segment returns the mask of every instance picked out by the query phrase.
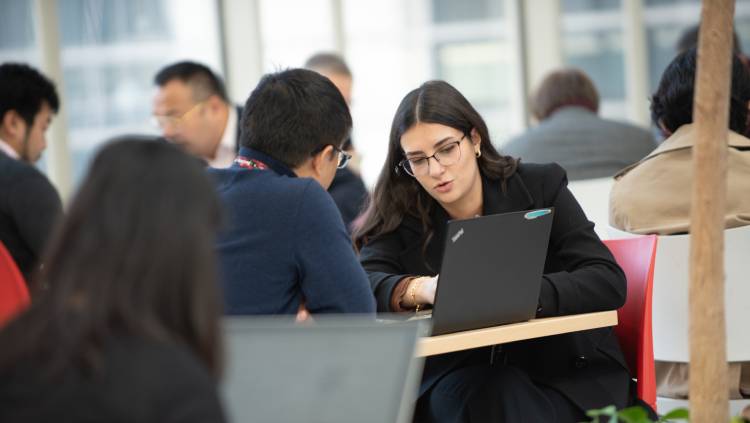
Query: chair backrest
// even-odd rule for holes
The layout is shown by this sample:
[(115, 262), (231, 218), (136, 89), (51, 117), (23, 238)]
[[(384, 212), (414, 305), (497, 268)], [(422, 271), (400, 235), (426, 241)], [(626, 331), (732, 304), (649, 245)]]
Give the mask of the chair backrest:
[(656, 253), (657, 237), (652, 235), (643, 237), (611, 240), (604, 241), (625, 273), (627, 281), (627, 299), (625, 305), (618, 310), (618, 324), (615, 329), (626, 359), (637, 380), (637, 393), (639, 398), (656, 410), (656, 390), (651, 323), (652, 301), (652, 286), (654, 274), (654, 261)]
[(3, 244), (0, 241), (0, 328), (16, 314), (24, 309), (29, 304), (30, 300), (28, 290), (25, 282), (14, 260)]
[[(689, 235), (670, 235), (659, 237), (654, 276), (653, 313), (654, 355), (658, 361), (689, 362), (689, 338), (688, 327), (689, 305)], [(724, 254), (725, 266), (725, 297), (727, 348), (727, 360), (731, 362), (742, 361), (750, 361), (750, 337), (747, 330), (747, 323), (750, 319), (750, 226), (724, 230), (725, 242)]]
[(573, 194), (588, 218), (591, 222), (595, 223), (595, 231), (601, 239), (605, 239), (610, 238), (607, 230), (609, 219), (609, 195), (614, 181), (612, 177), (601, 178), (584, 180), (572, 181), (568, 184), (568, 188)]

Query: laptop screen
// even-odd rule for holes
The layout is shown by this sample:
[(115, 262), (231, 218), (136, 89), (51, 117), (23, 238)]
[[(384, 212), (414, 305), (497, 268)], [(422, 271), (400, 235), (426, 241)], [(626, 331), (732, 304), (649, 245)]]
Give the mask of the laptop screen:
[(228, 363), (222, 389), (228, 414), (233, 422), (301, 421), (308, 422), (394, 422), (410, 420), (422, 363), (414, 359), (417, 325), (404, 323), (390, 324), (345, 320), (320, 320), (310, 325), (298, 325), (289, 321), (265, 318), (233, 317), (225, 321)]

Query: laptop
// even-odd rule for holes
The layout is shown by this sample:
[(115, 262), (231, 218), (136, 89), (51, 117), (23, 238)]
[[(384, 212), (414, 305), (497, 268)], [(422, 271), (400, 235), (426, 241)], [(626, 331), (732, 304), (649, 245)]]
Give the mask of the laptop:
[(431, 314), (432, 336), (526, 321), (535, 317), (554, 212), (553, 208), (541, 209), (483, 216), (464, 220), (453, 220), (448, 222), (443, 256), (433, 309)]
[(342, 422), (378, 423), (411, 422), (423, 361), (414, 357), (419, 323), (415, 322), (385, 324), (360, 318), (315, 316), (315, 322), (310, 324), (296, 324), (286, 317), (227, 317), (224, 323), (228, 361), (221, 389), (229, 421), (238, 423), (255, 422), (304, 422), (337, 423)]

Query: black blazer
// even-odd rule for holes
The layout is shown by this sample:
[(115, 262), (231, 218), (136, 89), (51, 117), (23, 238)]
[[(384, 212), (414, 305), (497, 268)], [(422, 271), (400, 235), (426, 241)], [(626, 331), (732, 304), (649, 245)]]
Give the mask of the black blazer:
[[(555, 212), (540, 294), (540, 317), (564, 315), (617, 309), (624, 304), (627, 290), (625, 276), (605, 245), (600, 241), (574, 197), (567, 188), (567, 180), (564, 170), (558, 165), (520, 164), (518, 170), (507, 182), (507, 192), (503, 193), (499, 182), (483, 177), (483, 215), (494, 214), (554, 206)], [(615, 404), (619, 408), (629, 405), (630, 376), (613, 329), (605, 328), (506, 344), (502, 348), (506, 363), (522, 369), (537, 383), (555, 388), (584, 410)], [(380, 311), (389, 311), (391, 292), (396, 283), (404, 277), (415, 275), (434, 275), (440, 270), (445, 234), (445, 223), (450, 218), (440, 206), (432, 214), (435, 233), (423, 256), (422, 247), (424, 234), (421, 223), (409, 215), (395, 231), (372, 240), (361, 250), (361, 262), (368, 274)], [(426, 392), (442, 377), (454, 368), (490, 360), (490, 347), (441, 355), (426, 360), (420, 395)]]
[(29, 164), (12, 158), (0, 152), (0, 240), (8, 250), (27, 281), (39, 265), (39, 260), (56, 223), (62, 214), (62, 204), (58, 194), (45, 175)]
[(352, 233), (351, 226), (352, 222), (358, 217), (363, 210), (369, 196), (369, 194), (360, 176), (356, 174), (349, 169), (345, 168), (337, 170), (336, 174), (328, 190), (340, 212), (346, 228), (349, 233)]

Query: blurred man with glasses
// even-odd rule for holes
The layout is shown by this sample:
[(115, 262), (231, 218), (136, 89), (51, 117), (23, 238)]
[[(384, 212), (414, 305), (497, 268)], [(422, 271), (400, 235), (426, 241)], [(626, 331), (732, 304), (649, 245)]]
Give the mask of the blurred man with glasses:
[(238, 150), (239, 134), (238, 120), (242, 110), (229, 103), (224, 85), (220, 78), (204, 65), (193, 62), (184, 61), (169, 65), (160, 70), (155, 77), (154, 81), (158, 88), (153, 104), (153, 122), (159, 128), (166, 139), (185, 148), (190, 153), (206, 161), (209, 166), (222, 168), (230, 166)]
[(264, 76), (246, 101), (241, 122), (241, 147), (233, 165), (227, 169), (209, 169), (209, 173), (216, 178), (218, 192), (223, 201), (227, 223), (217, 242), (226, 311), (230, 314), (295, 314), (299, 317), (311, 313), (371, 313), (375, 311), (374, 299), (366, 276), (357, 259), (340, 214), (326, 190), (331, 184), (338, 169), (345, 167), (351, 156), (341, 148), (351, 132), (352, 120), (345, 100), (329, 79), (309, 70), (293, 69)]
[[(351, 164), (347, 168), (339, 169), (328, 191), (339, 209), (347, 229), (352, 230), (352, 224), (363, 210), (369, 197), (369, 193), (361, 177), (359, 167), (359, 157), (350, 138), (343, 144), (343, 149), (354, 157)], [(342, 57), (334, 53), (322, 53), (313, 54), (305, 63), (305, 68), (315, 71), (329, 79), (339, 89), (347, 104), (351, 109), (352, 93), (352, 73)]]

